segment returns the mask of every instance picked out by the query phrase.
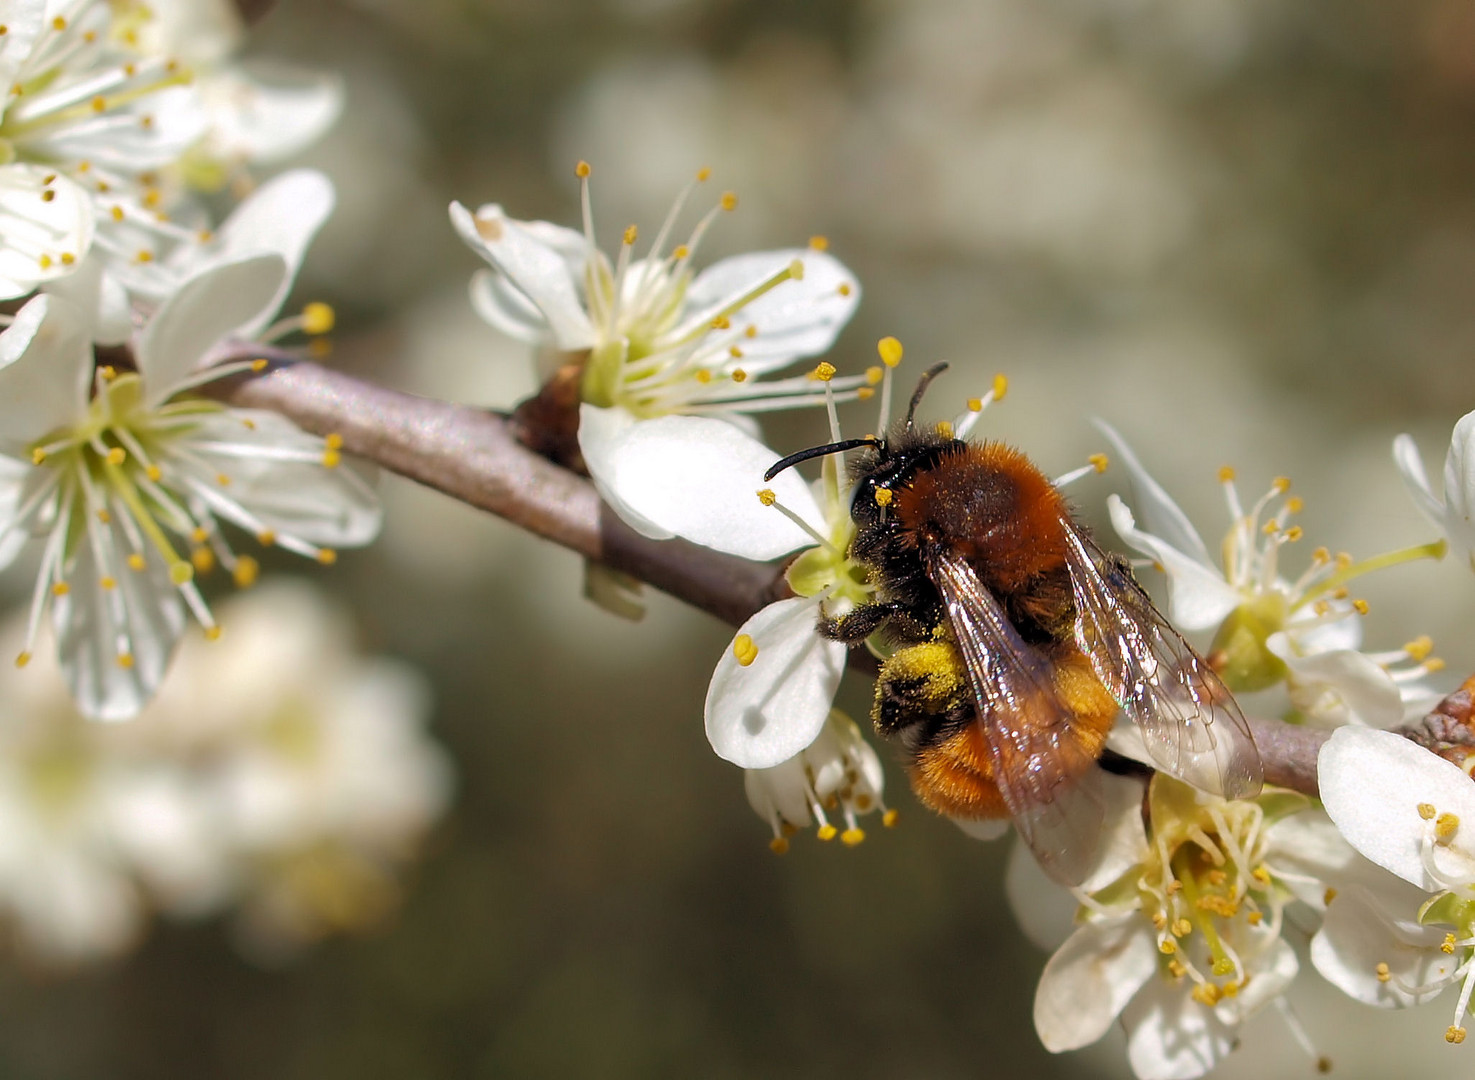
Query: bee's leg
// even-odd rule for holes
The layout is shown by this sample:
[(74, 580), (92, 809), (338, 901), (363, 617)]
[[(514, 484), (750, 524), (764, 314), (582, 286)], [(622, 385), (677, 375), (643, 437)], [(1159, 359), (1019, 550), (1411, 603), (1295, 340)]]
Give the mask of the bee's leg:
[(841, 616), (820, 618), (819, 631), (824, 637), (850, 644), (857, 644), (869, 637), (888, 620), (905, 610), (902, 605), (889, 602), (874, 602), (861, 605)]

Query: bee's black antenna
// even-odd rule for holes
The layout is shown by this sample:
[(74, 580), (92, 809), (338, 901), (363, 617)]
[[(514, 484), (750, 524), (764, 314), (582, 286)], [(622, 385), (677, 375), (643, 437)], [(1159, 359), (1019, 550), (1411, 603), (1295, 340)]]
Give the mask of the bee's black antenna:
[(948, 363), (944, 361), (933, 365), (922, 374), (910, 401), (905, 422), (905, 426), (908, 431), (914, 429), (914, 414), (925, 392), (932, 381), (949, 367)]
[(873, 436), (846, 440), (803, 450), (790, 455), (775, 463), (764, 475), (764, 482), (772, 480), (779, 473), (798, 463), (814, 458), (842, 452), (862, 446), (881, 447), (883, 442)]

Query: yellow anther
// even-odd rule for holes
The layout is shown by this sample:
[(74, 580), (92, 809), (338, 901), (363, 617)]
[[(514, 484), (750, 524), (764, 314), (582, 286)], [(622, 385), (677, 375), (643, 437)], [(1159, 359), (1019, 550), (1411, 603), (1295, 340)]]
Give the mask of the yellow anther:
[(817, 838), (822, 841), (830, 842), (838, 833), (837, 827), (827, 823), (817, 829)]
[(759, 500), (764, 506), (772, 506), (776, 503), (777, 499), (776, 493), (771, 489), (764, 488), (760, 490), (756, 493)]
[(1266, 535), (1275, 535), (1279, 530), (1279, 523), (1272, 519), (1266, 522), (1262, 527), (1262, 532)]
[(130, 570), (134, 572), (142, 572), (146, 567), (146, 562), (144, 556), (139, 553), (135, 552), (130, 554), (126, 560)]
[(198, 231), (196, 238), (198, 242), (208, 244), (214, 240), (214, 234), (212, 230), (207, 229), (203, 229)]
[(64, 16), (58, 15), (52, 19), (52, 27), (57, 31), (64, 31), (68, 25), (67, 19)]
[(953, 437), (953, 428), (951, 422), (945, 420), (941, 420), (935, 423), (935, 430), (939, 436), (945, 439), (949, 439)]
[(729, 346), (729, 356), (736, 359), (742, 358), (744, 354), (741, 348), (735, 345)]
[(1006, 376), (1001, 373), (995, 375), (992, 384), (992, 392), (994, 401), (1000, 401), (1004, 399), (1008, 390), (1008, 380)]
[(264, 529), (257, 533), (256, 538), (259, 544), (263, 546), (272, 546), (276, 540), (276, 533), (270, 529)]
[(191, 561), (197, 573), (205, 574), (213, 570), (216, 564), (216, 559), (213, 551), (207, 547), (197, 547), (191, 553)]
[(883, 487), (876, 487), (874, 494), (874, 499), (877, 505), (883, 507), (889, 506), (893, 500), (893, 493), (890, 489)]
[(1325, 616), (1330, 612), (1331, 606), (1329, 602), (1323, 599), (1317, 601), (1313, 606), (1314, 613), (1319, 616)]
[(1454, 836), (1460, 825), (1460, 818), (1452, 811), (1439, 814), (1435, 822), (1435, 834), (1438, 841), (1448, 843)]
[(18, 668), (23, 668), (27, 666), (31, 659), (32, 655), (29, 651), (22, 651), (15, 657), (15, 666)]
[(39, 447), (35, 447), (31, 453), (31, 459), (34, 465), (40, 465), (45, 461), (47, 456), (44, 450)]
[(1285, 508), (1288, 513), (1295, 514), (1304, 511), (1304, 499), (1299, 496), (1293, 496), (1286, 501)]
[(1331, 561), (1331, 554), (1328, 548), (1324, 546), (1320, 546), (1312, 552), (1312, 560), (1314, 564), (1323, 565)]
[(51, 586), (51, 591), (54, 596), (59, 597), (67, 595), (70, 591), (70, 587), (68, 583), (64, 581), (57, 581)]
[(105, 590), (110, 591), (116, 587), (116, 580), (110, 576), (104, 575), (99, 580), (100, 587)]
[(882, 815), (882, 823), (885, 828), (892, 828), (896, 826), (899, 817), (899, 812), (893, 808), (887, 808)]
[(76, 257), (73, 253), (67, 252), (63, 252), (60, 257), (63, 265), (69, 266), (74, 265), (76, 261)]
[(266, 370), (269, 366), (269, 361), (264, 358), (256, 358), (251, 361), (250, 366), (251, 371), (258, 374)]
[(627, 246), (633, 246), (636, 242), (638, 238), (638, 229), (636, 225), (632, 224), (625, 228), (623, 235), (623, 243)]
[(744, 331), (744, 337), (751, 339), (755, 338), (758, 333), (758, 328), (756, 324), (750, 323), (746, 327)]
[(169, 575), (172, 583), (180, 587), (192, 580), (194, 572), (191, 564), (182, 560), (177, 560), (169, 566)]
[(336, 550), (332, 548), (325, 547), (318, 550), (316, 557), (318, 562), (322, 565), (327, 566), (335, 564), (338, 557)]
[(878, 365), (869, 367), (865, 370), (865, 379), (869, 385), (874, 386), (880, 383), (884, 377), (884, 371), (882, 367)]
[(222, 634), (222, 628), (218, 625), (212, 625), (205, 628), (204, 633), (206, 640), (211, 642), (219, 640)]
[(867, 401), (875, 396), (875, 390), (870, 387), (860, 387), (855, 390), (857, 400), (862, 401)]
[(98, 370), (98, 374), (107, 382), (113, 382), (117, 377), (117, 370), (111, 365), (102, 365)]
[(797, 281), (803, 280), (805, 272), (804, 264), (802, 260), (796, 259), (791, 261), (788, 268), (788, 272), (791, 279)]
[(757, 659), (759, 649), (749, 634), (740, 634), (733, 641), (733, 653), (740, 666), (745, 667), (749, 666)]
[(1375, 975), (1379, 982), (1388, 982), (1391, 978), (1391, 971), (1387, 962), (1379, 962), (1375, 968)]
[(302, 310), (302, 328), (308, 335), (319, 335), (328, 333), (332, 331), (336, 322), (336, 314), (334, 308), (325, 302), (314, 301), (305, 305)]
[(1369, 610), (1369, 604), (1365, 599), (1359, 598), (1354, 600), (1352, 605), (1355, 611), (1360, 615), (1366, 615)]
[(1236, 476), (1235, 469), (1231, 466), (1226, 465), (1219, 468), (1218, 473), (1218, 478), (1221, 483), (1225, 483), (1232, 482)]
[(833, 378), (837, 371), (836, 367), (827, 361), (822, 361), (812, 371), (811, 376), (813, 379), (824, 382), (828, 382)]
[(1167, 926), (1168, 921), (1166, 915), (1159, 911), (1153, 913), (1151, 920), (1154, 928), (1160, 932), (1164, 930)]
[(1286, 530), (1285, 539), (1289, 542), (1296, 542), (1303, 538), (1304, 532), (1303, 528), (1299, 525), (1295, 525)]
[(686, 245), (682, 244), (676, 246), (673, 250), (672, 254), (674, 259), (678, 261), (687, 259), (690, 254), (690, 248)]
[(1088, 463), (1091, 464), (1097, 473), (1103, 473), (1107, 470), (1109, 463), (1109, 459), (1107, 455), (1103, 453), (1094, 453), (1087, 458)]
[(125, 450), (120, 447), (114, 447), (109, 449), (106, 459), (107, 464), (114, 466), (122, 465), (126, 459), (127, 455)]
[(55, 198), (55, 190), (47, 188), (41, 194), (41, 198), (43, 202), (52, 202)]
[(708, 167), (703, 167), (698, 170), (695, 178), (697, 182), (702, 183), (706, 182), (711, 177), (711, 169)]
[(256, 582), (260, 570), (259, 563), (252, 556), (242, 556), (237, 561), (233, 574), (235, 584), (240, 588), (248, 588)]
[(836, 289), (840, 296), (849, 296), (852, 292), (852, 288), (849, 283), (841, 282)]
[(1335, 563), (1338, 570), (1345, 570), (1350, 568), (1354, 561), (1352, 555), (1347, 552), (1343, 551), (1337, 553), (1335, 557)]
[(1466, 1028), (1460, 1026), (1452, 1025), (1445, 1031), (1445, 1040), (1449, 1043), (1457, 1045), (1464, 1042), (1467, 1034)]
[(335, 450), (339, 450), (343, 447), (344, 443), (342, 435), (336, 432), (327, 434), (324, 438), (324, 443), (327, 448)]
[(857, 827), (853, 827), (845, 830), (840, 837), (842, 843), (849, 847), (854, 847), (865, 840), (865, 831)]
[(1440, 947), (1441, 951), (1447, 955), (1452, 955), (1455, 951), (1456, 935), (1451, 932), (1445, 935)]
[(1232, 974), (1235, 970), (1235, 964), (1227, 957), (1222, 957), (1214, 961), (1211, 967), (1212, 974), (1220, 977)]
[(1323, 901), (1325, 905), (1330, 905), (1338, 894), (1338, 890), (1333, 887), (1329, 887), (1324, 891)]
[(1419, 803), (1417, 806), (1417, 811), (1420, 817), (1424, 820), (1432, 820), (1437, 816), (1437, 811), (1434, 805), (1429, 803)]
[(1220, 997), (1220, 991), (1214, 983), (1198, 983), (1191, 992), (1191, 997), (1196, 1001), (1206, 1006), (1211, 1007), (1217, 1003)]
[(129, 670), (133, 668), (134, 664), (134, 656), (130, 653), (126, 652), (117, 655), (116, 662), (118, 667), (125, 670)]
[(1177, 950), (1177, 945), (1171, 938), (1165, 938), (1159, 941), (1159, 949), (1162, 954), (1171, 956), (1175, 954)]
[(1446, 666), (1445, 662), (1442, 658), (1432, 657), (1424, 662), (1423, 666), (1426, 672), (1432, 673), (1443, 670)]
[(1167, 966), (1170, 974), (1176, 979), (1180, 979), (1186, 974), (1187, 970), (1186, 966), (1179, 960), (1174, 959), (1169, 961)]
[(728, 330), (731, 326), (730, 319), (726, 316), (718, 316), (711, 321), (711, 328), (719, 330)]
[(829, 241), (824, 235), (815, 235), (810, 238), (809, 243), (809, 247), (813, 250), (824, 252), (829, 247)]
[(191, 541), (197, 544), (203, 544), (209, 539), (209, 532), (202, 526), (197, 526), (191, 533)]
[(145, 249), (140, 249), (136, 254), (135, 258), (138, 263), (148, 263), (152, 261), (154, 257), (153, 253), (149, 250)]
[(1428, 635), (1423, 635), (1405, 644), (1403, 648), (1408, 655), (1410, 660), (1417, 662), (1421, 661), (1428, 657), (1433, 647), (1433, 640)]
[(150, 481), (157, 482), (162, 478), (162, 471), (157, 465), (151, 464), (145, 468), (145, 474)]
[(103, 524), (110, 524), (112, 520), (110, 511), (106, 508), (99, 508), (96, 512), (96, 516), (99, 522)]
[(54, 261), (50, 255), (44, 253), (38, 257), (38, 263), (42, 270), (49, 269), (54, 265)]
[(1192, 924), (1187, 918), (1181, 918), (1173, 922), (1171, 929), (1172, 934), (1176, 937), (1181, 938), (1187, 936), (1192, 931)]
[(785, 854), (789, 851), (790, 845), (788, 839), (782, 836), (774, 836), (769, 842), (769, 847), (772, 852), (777, 855), (781, 855)]
[(877, 347), (880, 358), (887, 367), (894, 368), (898, 366), (902, 359), (904, 352), (901, 342), (893, 336), (887, 336), (880, 340)]
[(1247, 922), (1252, 926), (1258, 926), (1263, 920), (1263, 913), (1259, 911), (1251, 911), (1247, 916)]
[(733, 211), (737, 206), (738, 200), (736, 193), (730, 191), (725, 193), (721, 196), (720, 203), (721, 208), (725, 211)]
[(1227, 874), (1222, 870), (1216, 868), (1207, 872), (1206, 879), (1213, 885), (1224, 885), (1227, 881)]
[(737, 368), (732, 371), (730, 375), (731, 379), (736, 383), (742, 383), (746, 381), (748, 377), (747, 372), (741, 368)]
[(592, 171), (590, 164), (587, 161), (581, 160), (576, 164), (575, 173), (578, 178), (583, 179), (588, 178)]
[(1221, 988), (1223, 996), (1229, 998), (1237, 996), (1241, 985), (1238, 981), (1230, 981)]
[(323, 466), (327, 468), (336, 468), (341, 462), (341, 453), (333, 449), (329, 448), (324, 450), (321, 460)]

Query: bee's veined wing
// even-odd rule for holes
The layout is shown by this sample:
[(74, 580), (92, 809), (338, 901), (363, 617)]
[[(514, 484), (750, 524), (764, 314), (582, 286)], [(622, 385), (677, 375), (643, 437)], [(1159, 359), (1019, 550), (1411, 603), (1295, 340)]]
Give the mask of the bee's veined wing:
[(1019, 832), (1049, 875), (1069, 886), (1085, 880), (1097, 859), (1106, 812), (1094, 756), (1076, 731), (1076, 716), (1059, 698), (1050, 661), (1022, 639), (999, 604), (962, 556), (941, 548), (928, 554), (929, 574), (940, 591), (969, 676), (996, 783)]
[(1216, 673), (1168, 623), (1124, 566), (1115, 566), (1087, 536), (1066, 521), (1067, 560), (1076, 608), (1075, 632), (1079, 648), (1091, 661), (1094, 671), (1139, 730), (1148, 753), (1160, 769), (1200, 789), (1229, 799), (1254, 797), (1262, 788), (1262, 767), (1256, 744), (1240, 709)]

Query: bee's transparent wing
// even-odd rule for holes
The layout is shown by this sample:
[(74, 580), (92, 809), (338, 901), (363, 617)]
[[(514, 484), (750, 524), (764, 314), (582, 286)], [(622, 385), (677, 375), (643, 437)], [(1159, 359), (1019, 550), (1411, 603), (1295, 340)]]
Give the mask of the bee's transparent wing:
[(1019, 832), (1049, 875), (1070, 886), (1086, 879), (1096, 860), (1106, 814), (1095, 757), (1077, 733), (1075, 716), (1057, 695), (1050, 660), (1022, 639), (999, 604), (962, 557), (944, 548), (928, 554), (929, 573), (941, 594), (970, 679), (996, 783)]
[(1138, 727), (1149, 755), (1160, 769), (1200, 789), (1229, 799), (1255, 797), (1262, 786), (1262, 767), (1255, 741), (1235, 700), (1214, 671), (1167, 622), (1125, 567), (1114, 564), (1076, 526), (1066, 521), (1067, 560), (1076, 608), (1075, 639), (1099, 678)]

